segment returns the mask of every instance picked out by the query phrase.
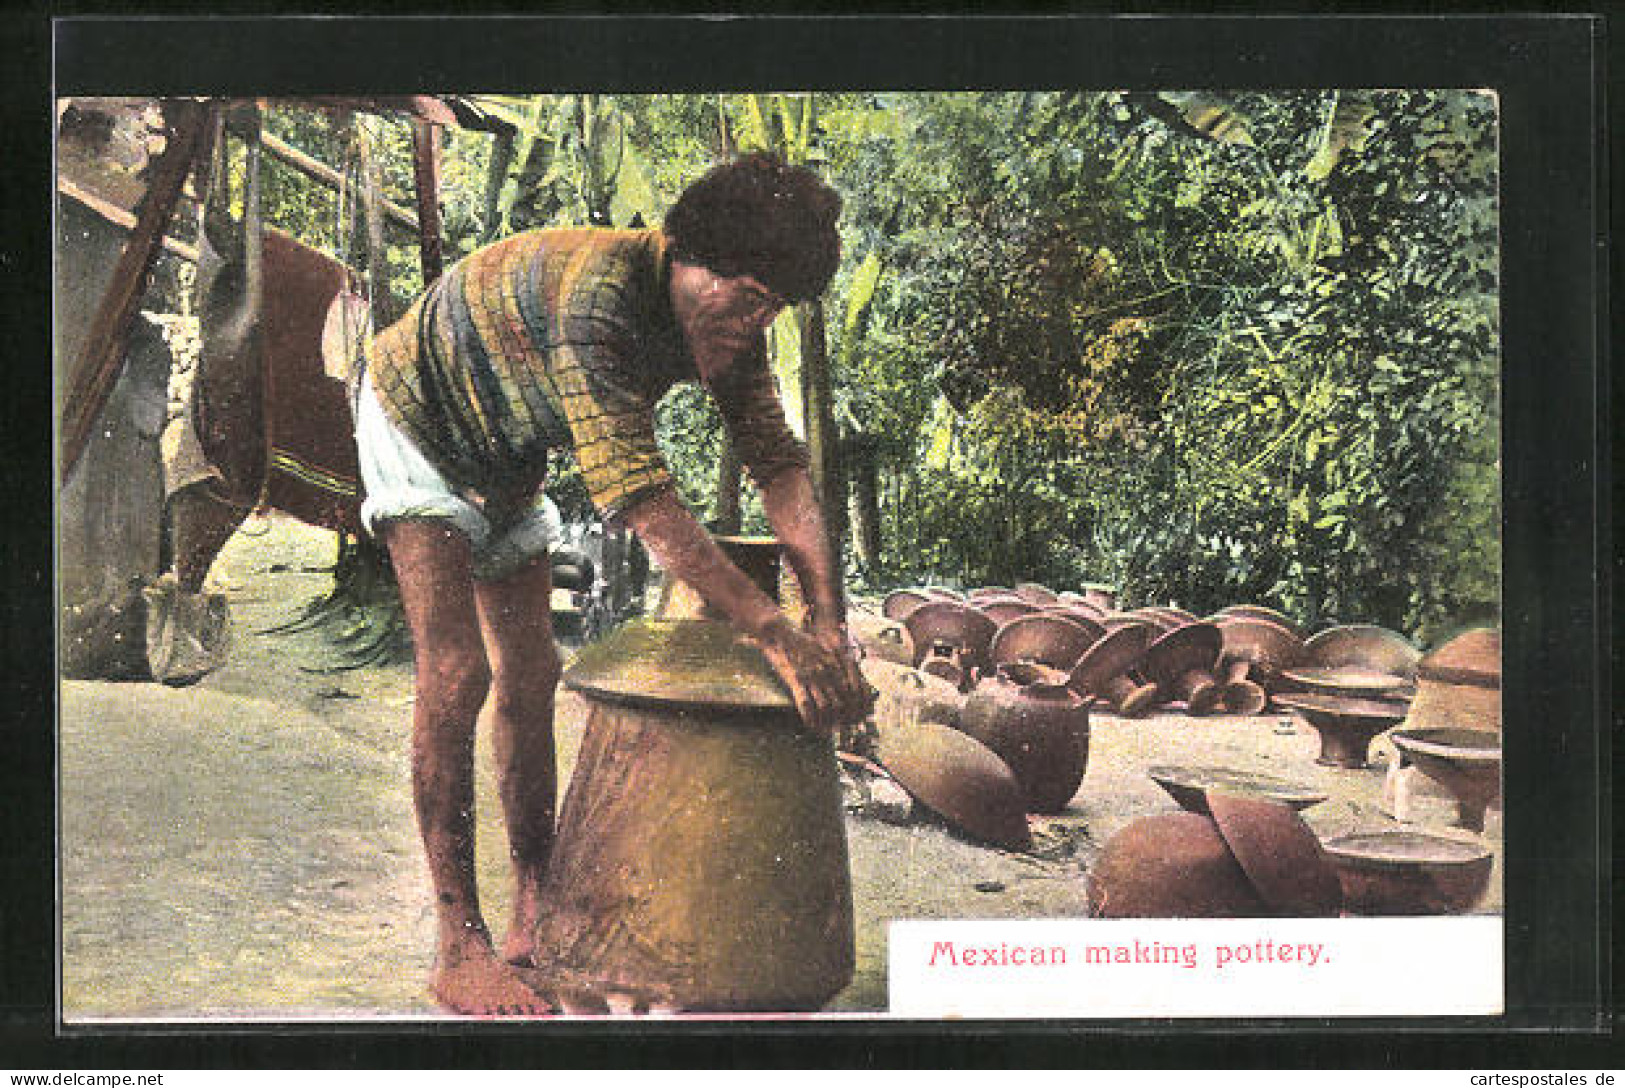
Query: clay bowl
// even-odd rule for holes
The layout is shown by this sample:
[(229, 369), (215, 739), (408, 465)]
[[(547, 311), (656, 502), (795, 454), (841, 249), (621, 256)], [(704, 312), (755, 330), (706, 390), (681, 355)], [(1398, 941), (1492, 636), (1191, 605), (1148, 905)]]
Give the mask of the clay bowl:
[(935, 586), (923, 587), (921, 591), (932, 599), (952, 601), (962, 603), (966, 601), (965, 596), (958, 591), (947, 587)]
[(1493, 852), (1483, 845), (1405, 829), (1387, 829), (1342, 835), (1325, 841), (1324, 848), (1342, 886), (1346, 912), (1364, 915), (1412, 915), (1461, 913), (1472, 908), (1485, 894), (1493, 867)]
[(1342, 893), (1338, 878), (1315, 835), (1291, 805), (1259, 797), (1211, 789), (1207, 793), (1207, 805), (1222, 836), (1255, 889), (1272, 914), (1284, 916), (1336, 916), (1342, 907)]
[(1296, 691), (1351, 698), (1404, 699), (1412, 692), (1412, 686), (1404, 677), (1388, 672), (1377, 671), (1355, 666), (1308, 667), (1283, 670), (1282, 679)]
[(1159, 686), (1166, 697), (1184, 700), (1192, 714), (1209, 714), (1217, 705), (1221, 691), (1213, 676), (1223, 640), (1217, 627), (1203, 622), (1193, 622), (1174, 628), (1155, 640), (1147, 650), (1143, 668), (1147, 677)]
[(1277, 702), (1301, 715), (1321, 737), (1321, 750), (1316, 762), (1321, 765), (1347, 769), (1359, 769), (1366, 767), (1369, 742), (1379, 734), (1397, 724), (1406, 716), (1406, 705), (1401, 702), (1347, 697), (1314, 693), (1294, 693), (1275, 696)]
[(1302, 641), (1293, 630), (1270, 619), (1246, 615), (1219, 613), (1209, 621), (1220, 629), (1223, 646), (1223, 656), (1226, 661), (1242, 660), (1249, 664), (1246, 676), (1272, 691), (1280, 687), (1281, 671), (1296, 666), (1302, 653)]
[(1012, 596), (971, 602), (984, 614), (988, 616), (997, 626), (1001, 626), (1018, 617), (1033, 614), (1039, 611), (1040, 607)]
[(1069, 686), (1080, 695), (1097, 697), (1110, 701), (1120, 714), (1131, 716), (1146, 712), (1156, 695), (1156, 685), (1138, 684), (1128, 674), (1142, 661), (1152, 635), (1151, 628), (1136, 622), (1107, 632), (1090, 646), (1072, 669), (1068, 682)]
[(1424, 775), (1441, 785), (1457, 799), (1459, 810), (1459, 826), (1474, 831), (1482, 831), (1485, 808), (1500, 796), (1501, 735), (1495, 731), (1445, 727), (1414, 730), (1397, 730), (1389, 736), (1403, 758), (1417, 766)]
[(1232, 616), (1243, 619), (1252, 619), (1261, 620), (1284, 628), (1301, 644), (1303, 637), (1302, 628), (1294, 621), (1279, 611), (1264, 605), (1254, 604), (1236, 604), (1220, 609), (1217, 616)]
[(877, 760), (909, 794), (955, 827), (974, 838), (1010, 850), (1026, 850), (1032, 845), (1025, 814), (1025, 797), (1011, 769), (982, 743), (952, 727), (929, 721), (921, 721), (882, 737), (877, 747)]
[(1384, 672), (1414, 680), (1421, 655), (1417, 648), (1401, 635), (1376, 625), (1357, 624), (1331, 627), (1319, 632), (1305, 640), (1300, 662), (1304, 668), (1330, 668), (1351, 667), (1376, 672)]
[(1017, 596), (1012, 588), (995, 586), (982, 586), (967, 591), (965, 596), (968, 601), (979, 602), (985, 599), (1004, 597), (1013, 597)]
[(881, 611), (885, 618), (901, 622), (905, 620), (911, 612), (931, 599), (925, 592), (915, 589), (899, 589), (887, 595), (882, 604)]
[(997, 628), (995, 622), (980, 611), (961, 602), (932, 599), (909, 613), (904, 621), (914, 645), (916, 667), (935, 652), (940, 645), (958, 650), (973, 669), (987, 668), (987, 652)]
[(1091, 629), (1066, 617), (1051, 613), (1035, 612), (1014, 618), (999, 627), (990, 644), (989, 657), (993, 666), (1024, 661), (1036, 662), (1068, 673), (1100, 634), (1099, 627)]
[(1148, 768), (1147, 774), (1183, 808), (1189, 811), (1208, 814), (1207, 791), (1212, 790), (1262, 798), (1300, 810), (1325, 801), (1328, 795), (1324, 792), (1265, 774), (1222, 767), (1157, 765)]
[(1087, 881), (1087, 896), (1092, 916), (1103, 918), (1259, 917), (1269, 912), (1210, 815), (1181, 811), (1163, 813), (1133, 822), (1111, 837), (1090, 869)]
[(1057, 602), (1057, 596), (1056, 592), (1041, 584), (1030, 582), (1020, 582), (1015, 585), (1014, 592), (1020, 598), (1040, 607), (1051, 605)]

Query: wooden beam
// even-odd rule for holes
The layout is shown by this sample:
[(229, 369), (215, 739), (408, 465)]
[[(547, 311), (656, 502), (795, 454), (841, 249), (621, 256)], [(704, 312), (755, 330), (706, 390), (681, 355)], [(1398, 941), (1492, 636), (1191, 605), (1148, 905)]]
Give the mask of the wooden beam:
[[(110, 223), (127, 231), (133, 231), (138, 223), (136, 217), (125, 209), (86, 190), (64, 177), (58, 177), (57, 190), (99, 215)], [(198, 250), (193, 246), (175, 239), (166, 234), (161, 243), (165, 249), (182, 259), (195, 264), (198, 259)]]
[[(344, 182), (340, 172), (268, 133), (262, 133), (263, 148), (274, 157), (291, 166), (315, 180), (337, 189), (343, 188)], [(416, 237), (419, 232), (419, 218), (409, 210), (384, 199), (382, 209), (386, 220), (403, 229), (408, 230)]]
[(153, 162), (147, 194), (91, 325), (63, 402), (61, 479), (69, 479), (121, 373), (128, 330), (137, 311), (186, 178), (204, 142), (213, 107), (178, 99), (169, 107), (177, 117), (162, 154)]

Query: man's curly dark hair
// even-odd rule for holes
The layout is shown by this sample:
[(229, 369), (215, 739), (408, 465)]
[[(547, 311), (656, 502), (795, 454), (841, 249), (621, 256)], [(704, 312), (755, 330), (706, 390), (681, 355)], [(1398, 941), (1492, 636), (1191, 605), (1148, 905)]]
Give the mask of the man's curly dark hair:
[(790, 302), (807, 301), (821, 294), (833, 276), (839, 260), (840, 244), (836, 226), (842, 199), (809, 168), (788, 165), (771, 153), (757, 152), (715, 167), (686, 189), (666, 217), (663, 227), (675, 259), (702, 266), (722, 277), (750, 275)]

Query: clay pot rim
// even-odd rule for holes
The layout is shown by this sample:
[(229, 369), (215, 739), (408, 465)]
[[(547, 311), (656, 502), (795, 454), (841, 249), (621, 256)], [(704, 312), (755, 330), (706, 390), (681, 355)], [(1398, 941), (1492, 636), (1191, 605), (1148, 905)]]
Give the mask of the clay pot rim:
[(1318, 693), (1285, 693), (1272, 696), (1276, 702), (1290, 709), (1301, 711), (1312, 719), (1317, 716), (1330, 719), (1354, 719), (1368, 721), (1390, 720), (1396, 724), (1404, 719), (1408, 713), (1408, 706), (1402, 701), (1348, 697)]
[(1329, 799), (1327, 792), (1264, 773), (1217, 766), (1157, 764), (1147, 767), (1147, 775), (1184, 807), (1190, 808), (1173, 790), (1188, 791), (1186, 795), (1206, 805), (1206, 792), (1212, 789), (1265, 798), (1298, 809), (1310, 807)]
[[(1446, 726), (1396, 730), (1389, 735), (1401, 752), (1418, 752), (1425, 755), (1468, 762), (1499, 763), (1502, 757), (1501, 734), (1495, 731)], [(1470, 747), (1465, 744), (1453, 744), (1443, 738), (1448, 737), (1481, 736), (1492, 742)]]
[[(1408, 828), (1385, 828), (1342, 833), (1322, 842), (1323, 849), (1335, 862), (1357, 869), (1401, 873), (1423, 870), (1443, 871), (1466, 869), (1493, 861), (1494, 850), (1485, 844)], [(1436, 848), (1440, 853), (1422, 857), (1379, 852), (1374, 848), (1402, 842)]]
[(1413, 687), (1405, 678), (1389, 672), (1346, 666), (1329, 667), (1305, 667), (1281, 670), (1282, 679), (1306, 689), (1305, 694), (1321, 694), (1338, 696), (1380, 698), (1388, 697), (1399, 698)]
[[(1035, 603), (1047, 604), (1055, 602), (1058, 598), (1057, 592), (1049, 587), (1037, 582), (1018, 582), (1012, 587), (1015, 594), (1023, 599)], [(1033, 601), (1034, 596), (1041, 599), (1038, 601)]]

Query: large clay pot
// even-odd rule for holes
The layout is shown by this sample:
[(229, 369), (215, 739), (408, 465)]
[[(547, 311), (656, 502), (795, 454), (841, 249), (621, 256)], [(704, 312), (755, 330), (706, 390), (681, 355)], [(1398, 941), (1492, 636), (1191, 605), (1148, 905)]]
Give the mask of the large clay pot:
[(565, 684), (585, 697), (590, 708), (576, 769), (564, 801), (543, 892), (546, 906), (536, 933), (538, 960), (555, 964), (569, 976), (613, 988), (660, 993), (675, 1008), (694, 1011), (789, 1011), (818, 1009), (850, 981), (855, 963), (851, 888), (837, 768), (830, 737), (805, 730), (784, 687), (761, 654), (722, 622), (639, 620), (581, 651), (565, 675)]
[(1499, 630), (1480, 627), (1456, 637), (1422, 658), (1418, 670), (1417, 693), (1405, 722), (1405, 729), (1454, 728), (1501, 730), (1501, 675)]
[(1013, 851), (1027, 850), (1032, 844), (1025, 817), (1022, 790), (1009, 766), (988, 748), (961, 730), (929, 721), (920, 721), (910, 728), (897, 730), (881, 736), (876, 759), (905, 790), (922, 804), (971, 837)]
[(967, 699), (961, 715), (961, 728), (995, 752), (1009, 765), (1026, 795), (1028, 812), (1053, 813), (1063, 810), (1082, 782), (1088, 761), (1089, 723), (1087, 702), (1067, 686), (1068, 674), (1030, 663), (1001, 664), (994, 676), (981, 682)]
[(1178, 810), (1140, 819), (1123, 828), (1107, 842), (1088, 874), (1087, 895), (1092, 915), (1104, 918), (1260, 917), (1270, 913), (1210, 815)]

